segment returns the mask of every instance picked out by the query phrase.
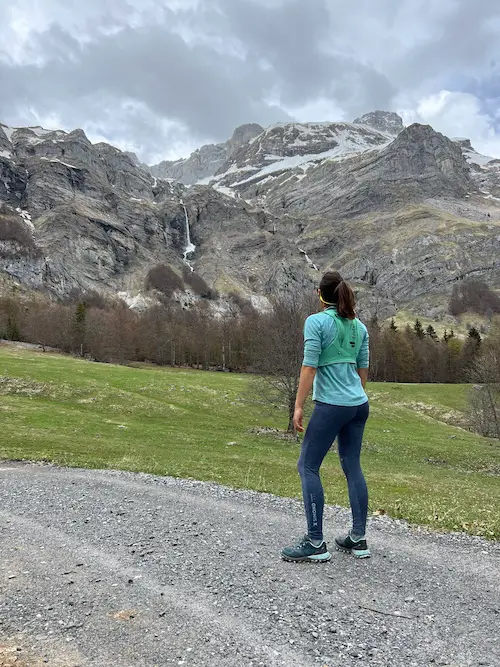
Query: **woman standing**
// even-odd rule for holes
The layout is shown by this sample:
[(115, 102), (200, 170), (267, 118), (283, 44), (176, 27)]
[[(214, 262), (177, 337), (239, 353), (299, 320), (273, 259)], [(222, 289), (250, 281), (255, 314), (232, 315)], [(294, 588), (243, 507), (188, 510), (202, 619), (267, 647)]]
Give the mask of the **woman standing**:
[(307, 317), (304, 330), (305, 351), (295, 409), (294, 424), (297, 431), (303, 432), (303, 406), (314, 384), (313, 398), (315, 407), (304, 437), (298, 467), (301, 478), (308, 532), (298, 543), (282, 550), (282, 558), (288, 561), (328, 561), (331, 557), (323, 536), (324, 494), (319, 472), (323, 460), (337, 436), (340, 462), (347, 481), (353, 524), (347, 535), (335, 539), (336, 547), (359, 558), (371, 556), (365, 538), (368, 503), (367, 485), (359, 462), (365, 425), (369, 415), (369, 406), (365, 388), (368, 377), (369, 353), (367, 328), (356, 318), (354, 293), (338, 272), (328, 272), (322, 278), (318, 292), (323, 312)]

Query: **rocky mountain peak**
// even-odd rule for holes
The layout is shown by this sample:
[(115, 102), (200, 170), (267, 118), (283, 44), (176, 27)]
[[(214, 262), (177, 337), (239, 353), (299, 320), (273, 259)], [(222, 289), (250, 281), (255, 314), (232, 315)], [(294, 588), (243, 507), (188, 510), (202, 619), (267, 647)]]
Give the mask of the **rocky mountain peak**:
[(466, 138), (458, 137), (457, 138), (453, 138), (453, 142), (459, 144), (462, 149), (470, 151), (475, 151), (475, 150), (471, 143), (471, 140)]
[(260, 134), (264, 132), (264, 128), (260, 125), (256, 123), (248, 123), (240, 126), (235, 129), (231, 138), (229, 141), (235, 144), (241, 145), (246, 143)]
[(397, 113), (379, 110), (367, 113), (353, 121), (356, 124), (366, 125), (380, 132), (394, 136), (396, 136), (404, 129), (402, 118)]
[(449, 138), (433, 129), (430, 125), (426, 125), (415, 123), (403, 129), (403, 130), (394, 141), (391, 145), (395, 151), (405, 146), (411, 146), (413, 150), (430, 150), (435, 153), (438, 150), (446, 151), (460, 162), (464, 164), (464, 160), (460, 146)]
[(176, 180), (186, 185), (191, 185), (201, 181), (208, 180), (217, 173), (224, 163), (234, 155), (240, 148), (265, 131), (258, 123), (248, 123), (236, 128), (231, 138), (224, 143), (204, 145), (195, 151), (187, 158), (175, 161), (164, 161), (156, 165), (149, 167), (150, 173), (155, 177)]

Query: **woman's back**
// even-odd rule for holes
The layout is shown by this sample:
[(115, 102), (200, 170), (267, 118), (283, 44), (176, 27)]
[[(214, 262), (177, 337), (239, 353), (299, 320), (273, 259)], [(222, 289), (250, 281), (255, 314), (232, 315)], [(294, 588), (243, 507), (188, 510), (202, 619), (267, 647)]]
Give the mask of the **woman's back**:
[(357, 368), (368, 368), (369, 356), (369, 336), (365, 325), (358, 320), (357, 321), (361, 343), (355, 364), (351, 363), (336, 363), (319, 367), (319, 359), (322, 351), (329, 347), (338, 335), (338, 327), (334, 318), (329, 315), (327, 310), (307, 317), (304, 329), (305, 348), (303, 365), (318, 368), (314, 384), (313, 400), (334, 405), (349, 406), (355, 406), (363, 404), (367, 400), (367, 396), (362, 386)]

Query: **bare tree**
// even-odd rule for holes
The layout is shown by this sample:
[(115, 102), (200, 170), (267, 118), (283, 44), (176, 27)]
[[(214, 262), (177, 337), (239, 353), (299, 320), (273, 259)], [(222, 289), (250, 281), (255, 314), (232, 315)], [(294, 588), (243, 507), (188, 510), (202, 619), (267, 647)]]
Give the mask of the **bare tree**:
[(500, 439), (500, 350), (491, 347), (474, 362), (471, 374), (472, 380), (476, 382), (470, 392), (469, 396), (470, 422), (472, 427), (483, 435)]
[(302, 298), (283, 295), (274, 300), (272, 313), (256, 316), (253, 332), (252, 349), (253, 370), (286, 402), (288, 418), (288, 432), (294, 432), (293, 420), (295, 404), (303, 355), (303, 326), (305, 317), (309, 314), (307, 306)]

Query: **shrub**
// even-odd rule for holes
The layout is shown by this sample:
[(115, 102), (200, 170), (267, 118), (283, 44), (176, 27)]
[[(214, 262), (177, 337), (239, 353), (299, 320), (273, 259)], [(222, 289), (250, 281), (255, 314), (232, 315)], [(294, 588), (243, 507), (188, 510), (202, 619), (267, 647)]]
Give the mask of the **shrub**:
[(449, 310), (452, 315), (457, 316), (465, 312), (474, 312), (478, 314), (488, 316), (496, 313), (500, 313), (500, 296), (488, 286), (485, 282), (477, 280), (468, 280), (460, 283), (454, 286), (449, 305)]
[(164, 295), (169, 297), (177, 290), (183, 290), (184, 287), (182, 279), (168, 265), (160, 264), (149, 270), (146, 279), (146, 289), (156, 289)]
[(217, 290), (210, 288), (203, 278), (194, 272), (185, 267), (183, 271), (183, 277), (184, 281), (195, 293), (204, 298), (215, 300), (219, 297)]
[(28, 248), (35, 248), (35, 243), (29, 228), (13, 215), (5, 214), (3, 207), (0, 210), (0, 240), (7, 241), (15, 241)]

